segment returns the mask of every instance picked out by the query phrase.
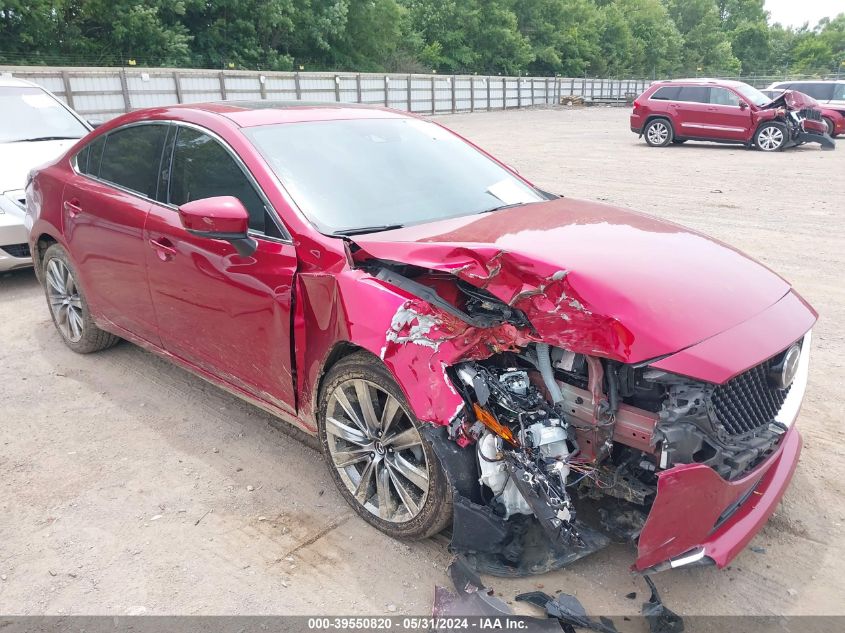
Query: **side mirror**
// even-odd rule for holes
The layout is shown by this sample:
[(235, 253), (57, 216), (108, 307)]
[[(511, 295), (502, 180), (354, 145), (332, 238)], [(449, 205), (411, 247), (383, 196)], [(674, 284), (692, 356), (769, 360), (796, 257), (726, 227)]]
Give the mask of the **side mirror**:
[(248, 212), (238, 198), (230, 196), (220, 196), (201, 199), (189, 202), (178, 208), (181, 223), (186, 230), (193, 235), (210, 239), (218, 239), (230, 242), (239, 254), (246, 257), (252, 255), (257, 247), (257, 242), (248, 236), (249, 218)]
[(95, 129), (99, 127), (105, 123), (101, 120), (93, 119), (88, 119), (87, 122), (93, 129)]
[(747, 109), (749, 107), (747, 102), (741, 101), (740, 100), (739, 105), (740, 109), (743, 110)]

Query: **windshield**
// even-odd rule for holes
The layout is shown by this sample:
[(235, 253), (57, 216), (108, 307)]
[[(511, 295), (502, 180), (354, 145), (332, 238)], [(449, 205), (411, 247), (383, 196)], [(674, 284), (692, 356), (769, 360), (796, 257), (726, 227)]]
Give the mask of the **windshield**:
[(409, 118), (341, 120), (280, 124), (247, 129), (245, 133), (269, 163), (303, 213), (325, 234), (384, 229), (488, 211), (504, 206), (541, 201), (543, 196), (498, 164), (453, 134), (435, 124)]
[(3, 114), (0, 124), (0, 142), (6, 143), (33, 140), (44, 140), (58, 138), (80, 138), (88, 133), (88, 129), (59, 102), (43, 90), (36, 87), (0, 87), (0, 110)]
[(766, 104), (773, 100), (773, 98), (768, 96), (759, 90), (747, 84), (738, 84), (735, 88), (744, 99), (757, 106), (761, 106)]

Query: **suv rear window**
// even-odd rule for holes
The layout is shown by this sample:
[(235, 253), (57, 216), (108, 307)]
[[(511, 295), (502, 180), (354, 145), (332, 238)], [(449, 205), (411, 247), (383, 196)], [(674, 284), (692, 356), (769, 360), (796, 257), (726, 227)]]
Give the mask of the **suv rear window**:
[(679, 101), (704, 103), (709, 103), (709, 95), (710, 89), (709, 87), (695, 86), (682, 86), (678, 98)]
[(680, 86), (664, 86), (655, 91), (649, 98), (653, 100), (676, 100), (680, 90)]

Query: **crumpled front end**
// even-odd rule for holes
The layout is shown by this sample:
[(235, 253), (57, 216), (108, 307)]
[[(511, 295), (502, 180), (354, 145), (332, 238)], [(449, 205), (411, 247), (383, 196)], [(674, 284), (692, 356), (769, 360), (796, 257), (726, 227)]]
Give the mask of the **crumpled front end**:
[[(352, 256), (357, 272), (407, 298), (397, 306), (378, 354), (396, 376), (455, 490), (452, 544), (479, 571), (501, 575), (524, 575), (549, 571), (597, 551), (613, 540), (638, 544), (637, 571), (653, 571), (711, 560), (722, 566), (738, 553), (771, 514), (788, 484), (800, 450), (800, 437), (793, 427), (806, 384), (814, 311), (779, 278), (722, 247), (702, 245), (714, 271), (722, 255), (743, 266), (747, 290), (735, 279), (730, 286), (738, 298), (712, 318), (695, 320), (702, 308), (682, 305), (677, 297), (688, 290), (713, 311), (724, 286), (685, 288), (672, 278), (651, 284), (652, 298), (643, 293), (639, 304), (610, 287), (605, 276), (657, 279), (661, 270), (637, 261), (638, 269), (608, 260), (575, 271), (555, 264), (551, 252), (530, 256), (497, 246), (429, 243), (427, 239), (400, 263), (402, 241), (356, 245)], [(728, 314), (733, 321), (704, 336), (715, 320)], [(558, 248), (578, 260), (577, 243), (567, 252), (563, 230)], [(688, 262), (675, 261), (674, 275), (698, 256), (687, 252)], [(675, 301), (672, 315), (661, 316), (664, 303)], [(674, 243), (670, 232), (651, 244)]]

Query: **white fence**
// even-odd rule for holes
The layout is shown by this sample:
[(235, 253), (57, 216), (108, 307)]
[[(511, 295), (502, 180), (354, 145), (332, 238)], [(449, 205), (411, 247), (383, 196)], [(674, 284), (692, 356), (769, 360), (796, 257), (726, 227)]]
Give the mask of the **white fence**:
[(582, 97), (586, 102), (619, 105), (629, 103), (649, 85), (649, 80), (618, 80), (583, 78), (444, 75), (227, 71), (143, 68), (0, 67), (0, 75), (12, 76), (32, 81), (50, 90), (84, 116), (94, 120), (105, 120), (135, 109), (184, 103), (226, 100), (255, 100), (358, 103), (381, 105), (416, 113), (431, 114), (501, 109), (557, 104), (566, 96)]

